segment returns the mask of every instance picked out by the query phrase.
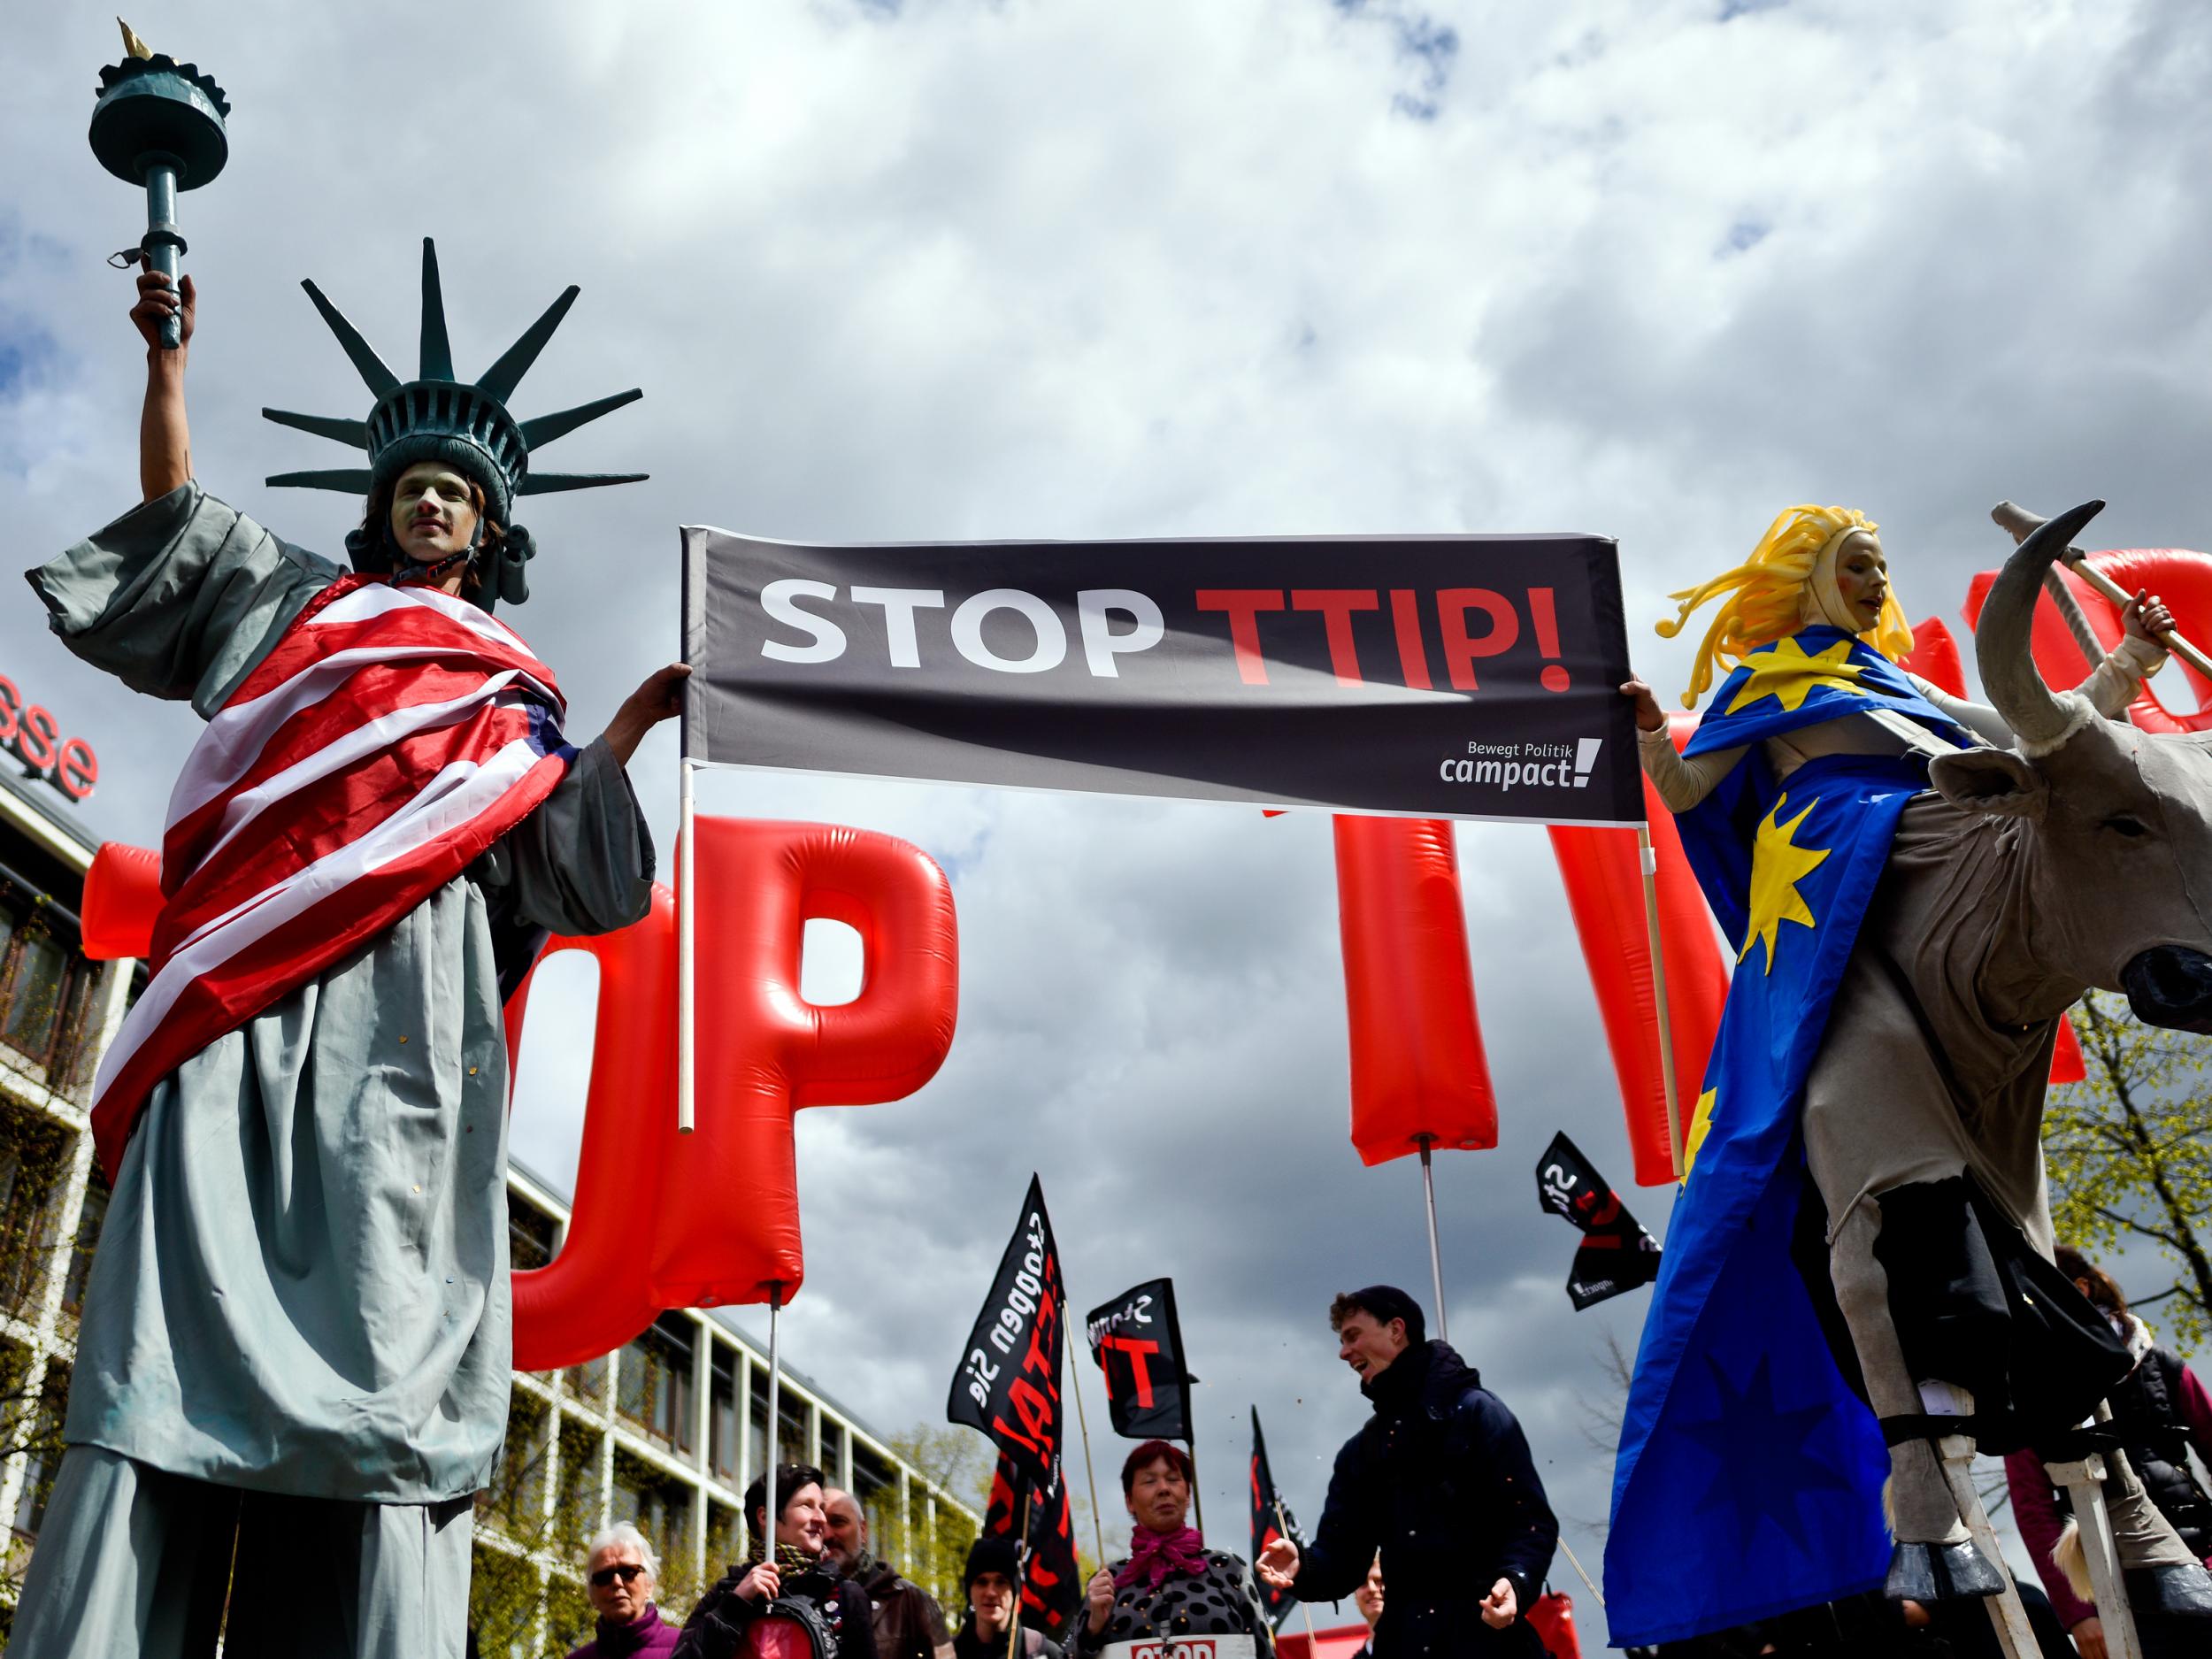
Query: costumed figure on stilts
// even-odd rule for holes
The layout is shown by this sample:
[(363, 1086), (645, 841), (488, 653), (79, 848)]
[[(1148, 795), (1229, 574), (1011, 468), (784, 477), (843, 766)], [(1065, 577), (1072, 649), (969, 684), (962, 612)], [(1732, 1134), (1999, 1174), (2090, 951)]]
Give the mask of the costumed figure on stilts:
[[(270, 479), (366, 495), (349, 572), (280, 539), (204, 490), (191, 475), (182, 382), (195, 290), (150, 272), (133, 315), (150, 348), (140, 506), (29, 575), (58, 635), (77, 655), (148, 695), (188, 702), (207, 722), (171, 798), (150, 977), (103, 1061), (91, 1117), (112, 1192), (85, 1299), (59, 1471), (12, 1625), (13, 1649), (30, 1655), (165, 1655), (297, 1654), (460, 1657), (468, 1615), (472, 1494), (490, 1483), (510, 1406), (511, 1329), (504, 1178), (508, 1065), (502, 1004), (549, 933), (603, 933), (647, 914), (654, 855), (624, 767), (646, 730), (676, 710), (684, 668), (649, 676), (597, 741), (572, 745), (554, 677), (491, 608), (524, 600), (531, 539), (511, 518), (517, 495), (621, 480), (533, 473), (531, 450), (638, 393), (520, 423), (504, 403), (575, 296), (572, 288), (477, 382), (454, 376), (432, 246), (424, 242), (420, 373), (403, 384), (311, 284), (309, 292), (376, 396), (366, 420), (269, 414), (367, 450), (366, 467)], [(234, 1564), (255, 1586), (223, 1610)]]
[[(2142, 1019), (2212, 1030), (2212, 753), (2202, 739), (2152, 737), (2120, 722), (2171, 620), (2152, 595), (2137, 595), (2122, 646), (2075, 692), (2052, 693), (2028, 657), (2029, 622), (2044, 573), (2095, 503), (2039, 530), (2001, 573), (1975, 638), (1988, 708), (1954, 698), (1899, 666), (1912, 643), (1873, 524), (1848, 509), (1798, 506), (1779, 516), (1747, 564), (1680, 595), (1681, 618), (1718, 598), (1685, 703), (1711, 686), (1717, 661), (1735, 664), (1679, 757), (1649, 689), (1634, 680), (1643, 762), (1738, 957), (1722, 1026), (1686, 1135), (1686, 1176), (1642, 1339), (1617, 1463), (1606, 1587), (1617, 1642), (1680, 1639), (1874, 1588), (1924, 1603), (1999, 1594), (2007, 1581), (1969, 1537), (1980, 1509), (1938, 1443), (2000, 1453), (2080, 1424), (2130, 1364), (2105, 1322), (2054, 1265), (2039, 1125), (2056, 1021), (2088, 985), (2128, 990)], [(2139, 1605), (2212, 1615), (2212, 1583), (2133, 1485), (2113, 1517)]]

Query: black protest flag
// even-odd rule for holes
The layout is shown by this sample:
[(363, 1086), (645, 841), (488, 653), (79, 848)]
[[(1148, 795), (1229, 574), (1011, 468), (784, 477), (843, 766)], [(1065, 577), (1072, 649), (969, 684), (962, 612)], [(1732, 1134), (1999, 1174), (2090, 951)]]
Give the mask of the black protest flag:
[(1070, 1500), (1063, 1473), (1056, 1468), (1050, 1486), (1032, 1498), (1033, 1488), (1020, 1471), (1002, 1452), (997, 1462), (984, 1523), (986, 1535), (1014, 1536), (1027, 1516), (1027, 1536), (1018, 1540), (1025, 1559), (1021, 1595), (1022, 1624), (1057, 1641), (1069, 1628), (1085, 1600), (1085, 1590), (1073, 1538)]
[(1254, 1586), (1265, 1612), (1279, 1628), (1297, 1598), (1289, 1591), (1273, 1587), (1259, 1574), (1257, 1563), (1270, 1543), (1286, 1537), (1302, 1549), (1304, 1543), (1288, 1508), (1275, 1486), (1266, 1452), (1260, 1420), (1255, 1406), (1252, 1409), (1252, 1445), (1249, 1466), (1250, 1529)]
[(1117, 1434), (1137, 1440), (1161, 1439), (1188, 1441), (1193, 1439), (1190, 1386), (1195, 1379), (1187, 1371), (1171, 1279), (1164, 1278), (1142, 1283), (1088, 1313), (1087, 1325), (1092, 1356), (1104, 1374), (1112, 1425)]
[(1660, 1246), (1628, 1213), (1616, 1193), (1563, 1133), (1558, 1133), (1538, 1163), (1536, 1175), (1540, 1207), (1566, 1218), (1586, 1235), (1576, 1253), (1566, 1287), (1577, 1311), (1656, 1279), (1659, 1269)]
[(988, 1297), (968, 1338), (952, 1383), (948, 1408), (949, 1421), (981, 1429), (1029, 1482), (1042, 1492), (1055, 1480), (1062, 1437), (1061, 1373), (1064, 1345), (1064, 1283), (1058, 1254), (1037, 1177), (1033, 1175), (1015, 1231), (1003, 1254)]

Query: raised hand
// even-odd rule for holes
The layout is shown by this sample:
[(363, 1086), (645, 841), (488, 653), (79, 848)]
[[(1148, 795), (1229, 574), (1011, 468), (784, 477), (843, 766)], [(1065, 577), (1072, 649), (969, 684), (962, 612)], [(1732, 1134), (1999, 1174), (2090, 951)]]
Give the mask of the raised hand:
[(2151, 595), (2145, 589), (2139, 589), (2123, 612), (2124, 629), (2129, 636), (2161, 643), (2174, 628), (2174, 618), (2158, 595)]
[[(180, 289), (173, 286), (169, 276), (157, 271), (144, 271), (136, 278), (137, 299), (128, 314), (151, 352), (182, 351), (193, 334), (196, 314), (196, 289), (192, 277), (183, 276)], [(162, 321), (172, 316), (180, 316), (180, 343), (173, 349), (164, 345), (159, 335)]]
[(692, 672), (688, 665), (679, 662), (653, 672), (625, 701), (603, 735), (619, 762), (626, 765), (644, 735), (651, 727), (682, 712), (683, 685)]
[(1632, 699), (1635, 706), (1635, 720), (1640, 730), (1645, 732), (1657, 732), (1666, 725), (1666, 718), (1649, 686), (1639, 678), (1632, 678), (1619, 687), (1620, 695)]

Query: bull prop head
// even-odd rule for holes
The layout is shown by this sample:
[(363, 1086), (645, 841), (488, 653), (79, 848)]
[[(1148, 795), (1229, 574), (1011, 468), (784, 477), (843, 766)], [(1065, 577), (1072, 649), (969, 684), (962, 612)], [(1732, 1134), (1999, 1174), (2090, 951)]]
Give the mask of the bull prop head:
[(2124, 992), (2138, 1019), (2162, 1027), (2212, 1033), (2212, 749), (2201, 734), (2153, 734), (2101, 718), (2081, 694), (2052, 692), (2029, 653), (2031, 624), (2046, 572), (2105, 503), (2091, 501), (2043, 524), (2023, 542), (1998, 575), (1975, 631), (1976, 655), (1985, 693), (2018, 739), (2016, 750), (1976, 749), (1936, 759), (1931, 782), (1947, 801), (1969, 813), (2008, 818), (2024, 843), (2030, 941), (2044, 965), (2097, 987)]

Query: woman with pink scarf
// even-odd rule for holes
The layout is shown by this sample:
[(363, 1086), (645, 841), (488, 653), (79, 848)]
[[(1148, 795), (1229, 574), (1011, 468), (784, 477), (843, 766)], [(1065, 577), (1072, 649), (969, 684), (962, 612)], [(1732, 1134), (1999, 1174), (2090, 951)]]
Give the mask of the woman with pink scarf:
[(1192, 1493), (1193, 1463), (1182, 1448), (1156, 1439), (1140, 1445), (1124, 1463), (1121, 1483), (1133, 1524), (1130, 1556), (1102, 1567), (1087, 1586), (1087, 1618), (1077, 1626), (1076, 1653), (1118, 1659), (1139, 1647), (1155, 1647), (1164, 1639), (1210, 1636), (1215, 1659), (1272, 1659), (1271, 1629), (1253, 1590), (1246, 1563), (1233, 1554), (1208, 1551), (1199, 1532), (1187, 1524)]

